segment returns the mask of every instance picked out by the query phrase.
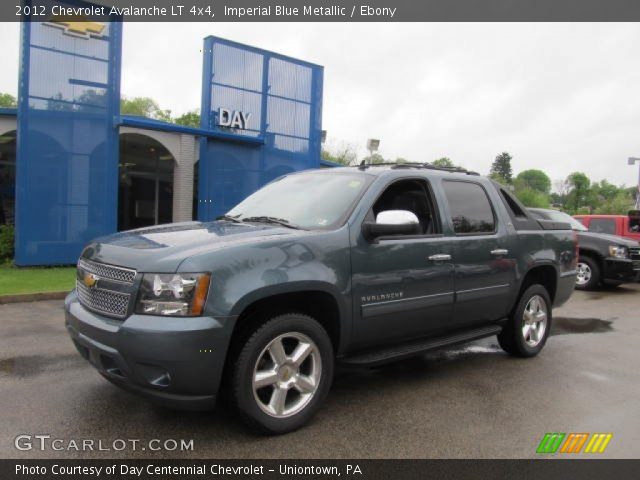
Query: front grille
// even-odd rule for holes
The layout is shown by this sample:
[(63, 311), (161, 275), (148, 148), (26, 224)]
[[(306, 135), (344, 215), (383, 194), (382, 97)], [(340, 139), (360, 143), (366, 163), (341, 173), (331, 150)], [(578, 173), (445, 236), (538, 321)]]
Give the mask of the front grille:
[(95, 274), (99, 277), (127, 284), (133, 284), (136, 274), (135, 270), (99, 263), (84, 259), (80, 259), (78, 262), (78, 268), (86, 272)]
[(123, 293), (97, 288), (89, 288), (79, 281), (76, 284), (78, 296), (81, 304), (88, 309), (103, 314), (119, 318), (123, 318), (126, 316), (130, 299), (130, 294)]
[(640, 247), (633, 247), (629, 248), (629, 255), (632, 261), (634, 271), (635, 270), (640, 270)]

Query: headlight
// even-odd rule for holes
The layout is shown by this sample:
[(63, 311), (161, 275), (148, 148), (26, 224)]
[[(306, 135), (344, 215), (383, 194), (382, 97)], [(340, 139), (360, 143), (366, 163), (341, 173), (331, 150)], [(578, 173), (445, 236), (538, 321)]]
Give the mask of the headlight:
[(609, 247), (609, 252), (610, 256), (616, 257), (619, 258), (627, 258), (628, 256), (628, 252), (627, 248), (623, 246), (611, 245)]
[(210, 281), (210, 273), (180, 273), (178, 274), (144, 274), (135, 308), (136, 313), (155, 315), (178, 316), (196, 316), (202, 313), (205, 303)]

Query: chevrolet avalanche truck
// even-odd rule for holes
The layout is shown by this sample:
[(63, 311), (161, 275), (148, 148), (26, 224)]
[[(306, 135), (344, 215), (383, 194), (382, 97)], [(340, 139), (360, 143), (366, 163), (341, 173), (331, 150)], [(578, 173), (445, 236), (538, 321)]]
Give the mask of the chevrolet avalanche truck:
[(438, 169), (427, 163), (352, 167), (307, 171), (283, 176), (254, 193), (216, 221), (179, 223), (122, 232), (94, 240), (84, 248), (77, 265), (77, 287), (66, 299), (66, 327), (79, 353), (112, 383), (172, 408), (212, 409), (218, 391), (231, 401), (244, 421), (259, 432), (275, 434), (291, 431), (304, 425), (320, 407), (329, 390), (336, 362), (358, 366), (372, 366), (496, 334), (501, 347), (512, 356), (531, 357), (539, 353), (549, 336), (553, 308), (571, 296), (576, 280), (577, 242), (569, 224), (536, 220), (510, 193), (488, 179), (463, 170)]
[(577, 236), (579, 247), (579, 258), (577, 266), (576, 288), (582, 290), (593, 290), (604, 284), (616, 286), (626, 282), (636, 281), (640, 275), (640, 243), (634, 240), (615, 235), (592, 231), (579, 221), (563, 212), (548, 209), (530, 208), (529, 210), (535, 218), (569, 223), (572, 229), (577, 232)]

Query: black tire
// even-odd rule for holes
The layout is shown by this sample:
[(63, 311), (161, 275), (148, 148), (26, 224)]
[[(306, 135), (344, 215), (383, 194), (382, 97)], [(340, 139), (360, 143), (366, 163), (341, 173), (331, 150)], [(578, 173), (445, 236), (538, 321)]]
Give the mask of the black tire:
[[(532, 357), (538, 354), (544, 346), (548, 338), (552, 322), (552, 306), (548, 292), (541, 284), (533, 284), (526, 289), (521, 296), (516, 307), (498, 337), (498, 341), (503, 350), (513, 356), (522, 357)], [(525, 325), (525, 310), (534, 297), (543, 301), (546, 312), (546, 324), (538, 342), (533, 346), (525, 339), (523, 329)]]
[(590, 273), (590, 277), (586, 283), (580, 283), (579, 279), (576, 280), (576, 284), (575, 288), (579, 290), (592, 290), (596, 289), (600, 285), (601, 279), (601, 272), (600, 267), (597, 261), (591, 257), (584, 255), (586, 256), (580, 256), (578, 262), (578, 268), (580, 268), (580, 264), (584, 264), (588, 269)]
[[(313, 318), (302, 314), (291, 313), (277, 316), (260, 325), (252, 332), (245, 336), (246, 340), (240, 347), (231, 367), (231, 401), (243, 421), (256, 432), (264, 434), (281, 434), (293, 431), (305, 425), (317, 411), (328, 393), (333, 378), (334, 358), (332, 343), (325, 329)], [(265, 387), (254, 394), (254, 374), (259, 362), (264, 361), (266, 355), (271, 356), (266, 348), (281, 336), (295, 333), (312, 341), (316, 349), (309, 357), (314, 369), (320, 364), (320, 374), (314, 391), (302, 409), (286, 417), (277, 417), (264, 411), (266, 399), (262, 401), (258, 397), (266, 392), (268, 399), (280, 383)], [(294, 386), (285, 395), (285, 403), (290, 398), (303, 397)], [(285, 371), (283, 376), (288, 381), (292, 381), (299, 376), (293, 371)], [(294, 338), (286, 336), (284, 343)], [(279, 371), (274, 363), (271, 369)], [(285, 354), (291, 354), (287, 350), (285, 343)], [(305, 368), (304, 362), (300, 368)]]

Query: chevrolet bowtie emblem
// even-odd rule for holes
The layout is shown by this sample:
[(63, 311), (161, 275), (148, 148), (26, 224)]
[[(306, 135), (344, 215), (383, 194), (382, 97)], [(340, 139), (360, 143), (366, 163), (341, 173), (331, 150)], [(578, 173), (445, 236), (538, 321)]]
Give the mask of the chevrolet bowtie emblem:
[(86, 273), (83, 278), (83, 283), (90, 289), (95, 287), (99, 279), (99, 277), (95, 275), (90, 273)]
[(70, 35), (87, 39), (91, 37), (99, 38), (103, 36), (103, 33), (106, 27), (105, 23), (91, 21), (69, 20), (68, 17), (54, 17), (49, 22), (45, 22), (45, 25), (63, 29), (64, 33)]

